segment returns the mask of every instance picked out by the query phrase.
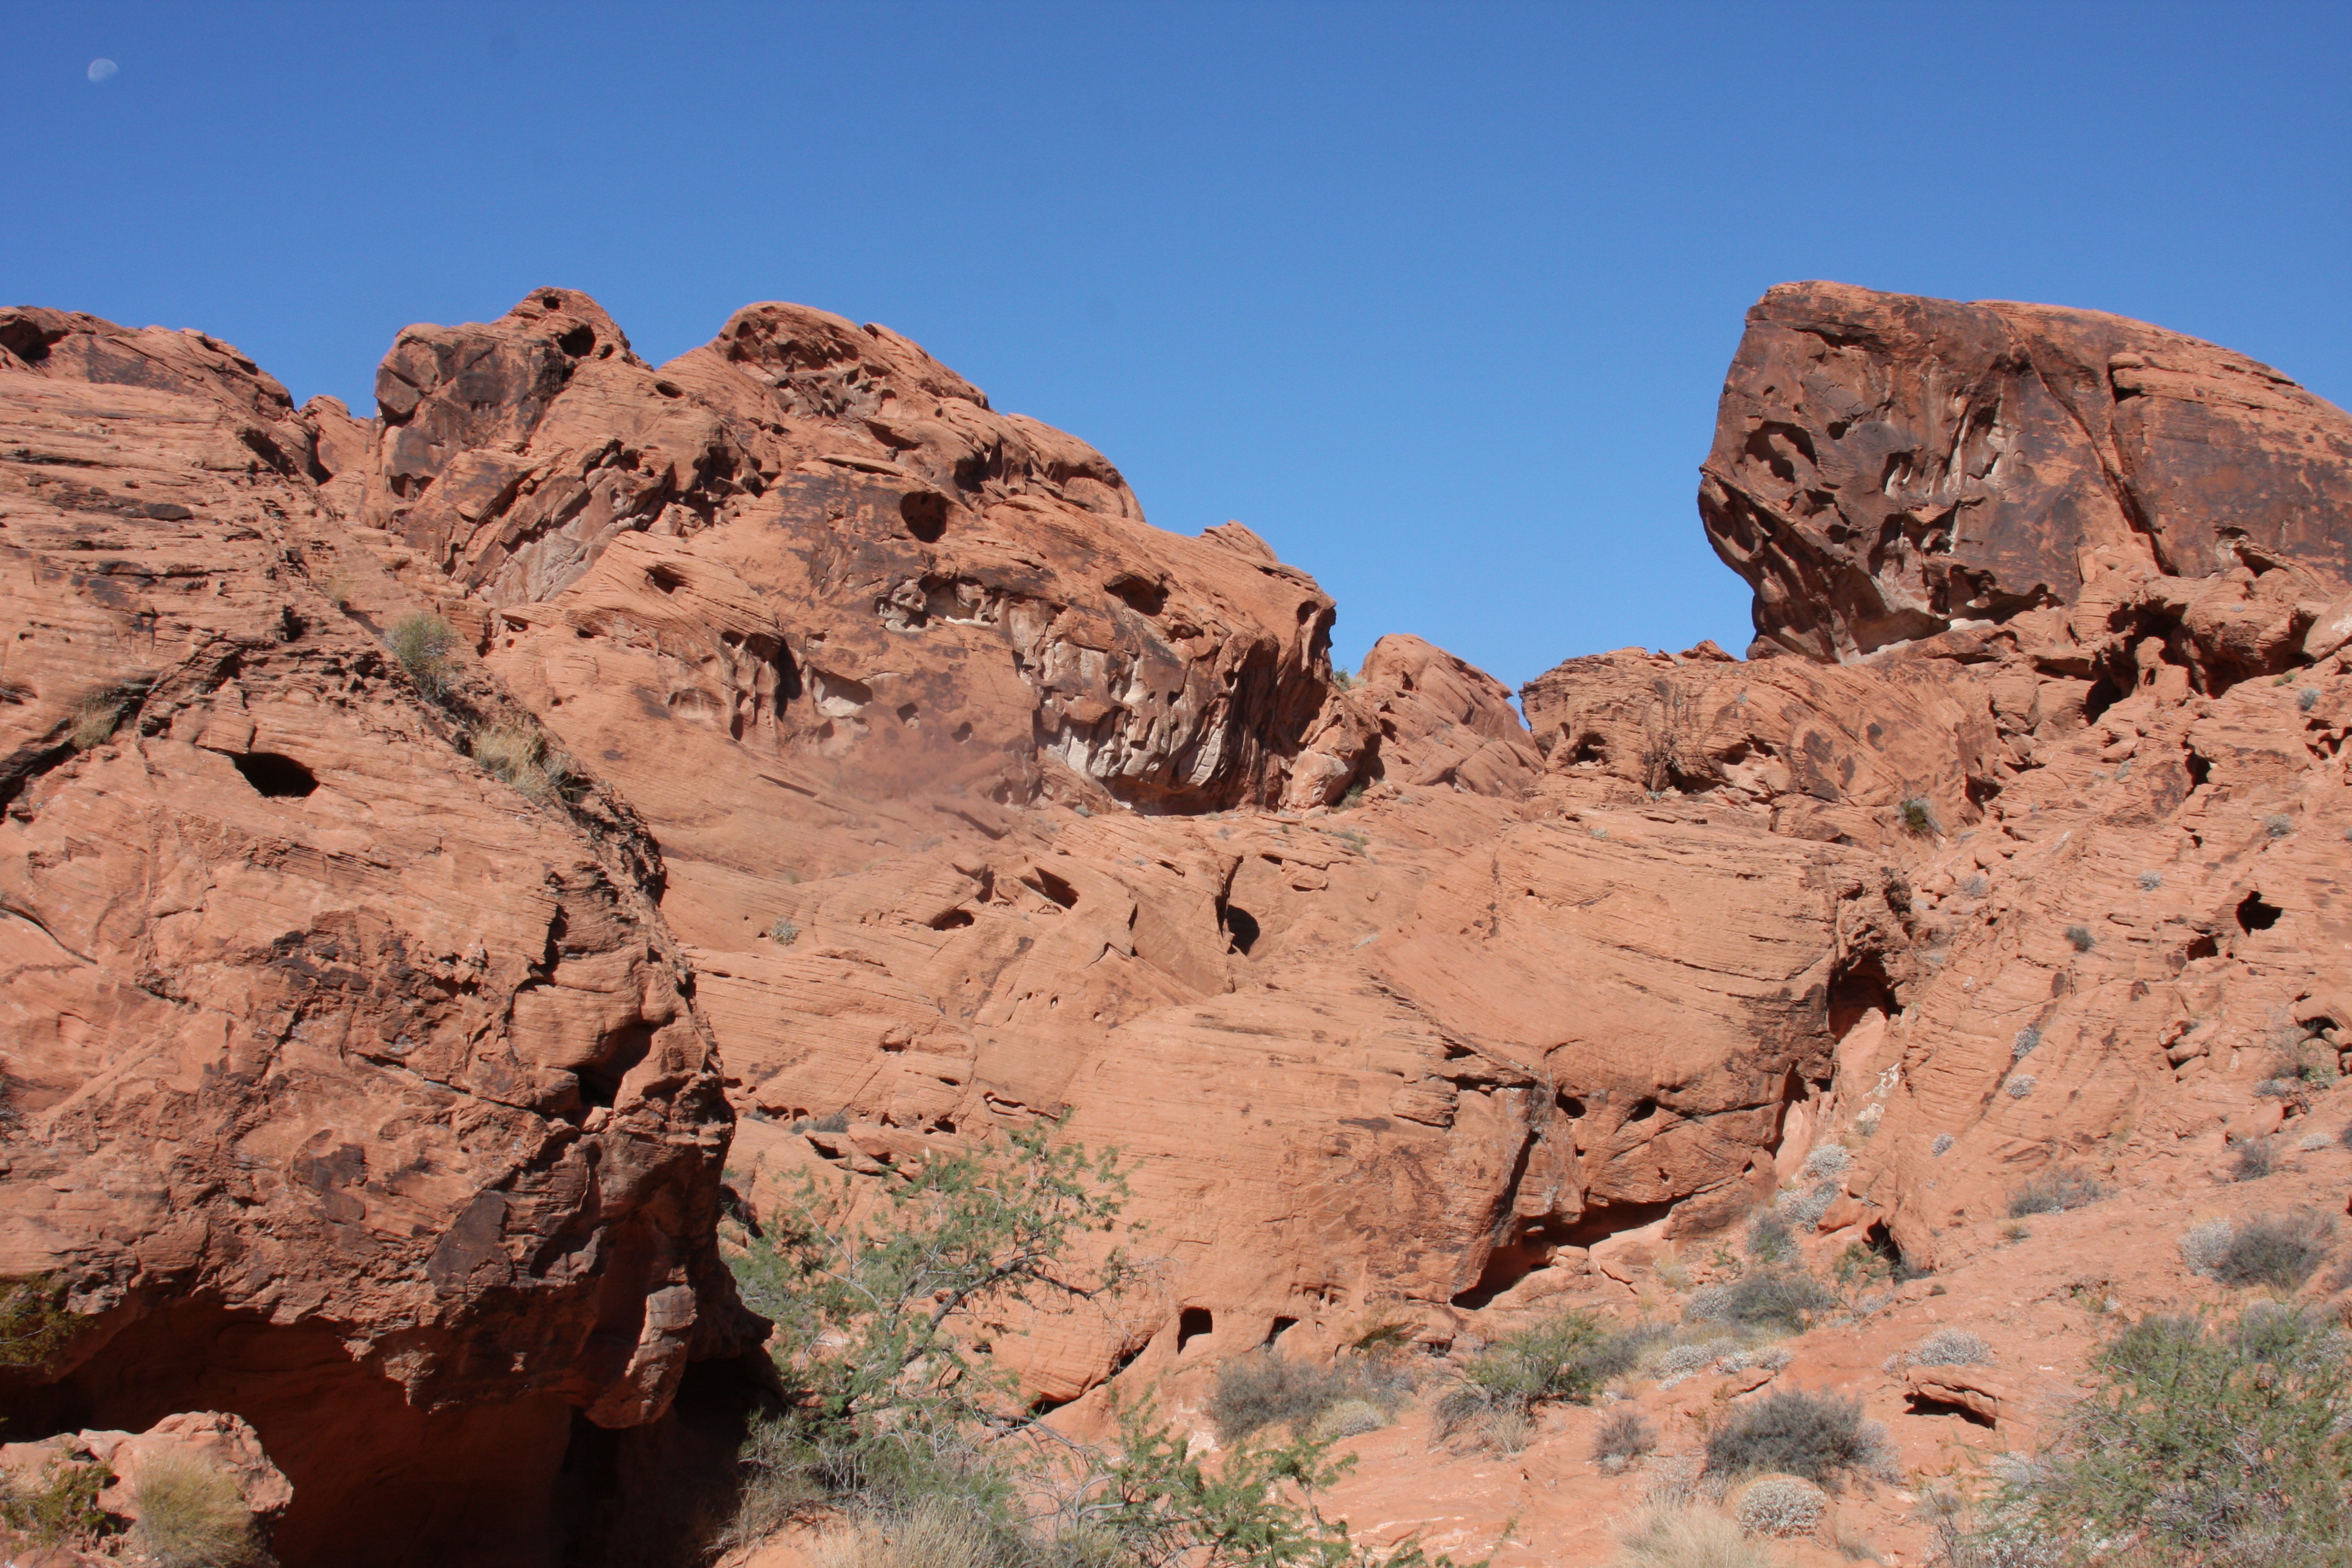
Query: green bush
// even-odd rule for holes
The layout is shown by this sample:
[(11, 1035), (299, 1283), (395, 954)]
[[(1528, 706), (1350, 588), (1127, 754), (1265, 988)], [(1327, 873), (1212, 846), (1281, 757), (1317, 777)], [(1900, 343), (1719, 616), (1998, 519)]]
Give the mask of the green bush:
[(455, 629), (442, 616), (422, 612), (404, 617), (394, 625), (388, 637), (391, 652), (425, 695), (436, 700), (446, 691), (450, 673), (449, 654), (457, 640)]
[(849, 1568), (1437, 1568), (1413, 1541), (1366, 1552), (1317, 1509), (1317, 1498), (1348, 1469), (1327, 1434), (1296, 1432), (1286, 1441), (1247, 1437), (1204, 1459), (1145, 1402), (1111, 1397), (1117, 1440), (1097, 1448), (1043, 1430), (993, 1345), (1023, 1308), (1079, 1310), (1118, 1298), (1138, 1277), (1119, 1243), (1126, 1177), (1119, 1156), (1061, 1142), (1050, 1123), (962, 1149), (932, 1151), (868, 1176), (809, 1174), (730, 1256), (746, 1303), (775, 1321), (769, 1349), (786, 1399), (756, 1422), (739, 1456), (740, 1489), (732, 1524), (697, 1550), (751, 1545), (788, 1521), (822, 1513), (875, 1531), (840, 1537)]
[(39, 1545), (89, 1545), (107, 1531), (110, 1521), (97, 1501), (100, 1494), (113, 1478), (106, 1468), (91, 1459), (60, 1456), (47, 1462), (38, 1486), (28, 1489), (11, 1485), (0, 1475), (0, 1522), (27, 1534)]
[(46, 1364), (64, 1344), (75, 1326), (73, 1316), (64, 1304), (64, 1285), (55, 1275), (42, 1274), (0, 1283), (0, 1368), (34, 1368)]
[(2056, 1167), (2038, 1174), (2011, 1192), (2008, 1208), (2010, 1217), (2021, 1218), (2031, 1215), (2066, 1212), (2083, 1207), (2107, 1196), (2106, 1189), (2087, 1173), (2070, 1167)]
[(1455, 1385), (1438, 1401), (1434, 1415), (1441, 1441), (1468, 1427), (1487, 1442), (1520, 1431), (1537, 1405), (1558, 1402), (1588, 1403), (1605, 1383), (1632, 1370), (1646, 1335), (1615, 1330), (1593, 1312), (1572, 1309), (1534, 1326), (1505, 1336), (1477, 1353), (1457, 1373)]
[(2139, 1536), (2144, 1558), (2158, 1563), (2227, 1564), (2336, 1563), (2347, 1529), (2345, 1481), (2352, 1468), (2345, 1342), (2332, 1326), (2299, 1311), (2266, 1306), (2220, 1327), (2194, 1318), (2151, 1316), (2123, 1329), (2093, 1360), (2093, 1392), (2074, 1406), (2057, 1446), (2008, 1491), (2007, 1508), (2042, 1537), (2081, 1551)]
[(1863, 1420), (1861, 1402), (1783, 1389), (1760, 1402), (1738, 1407), (1707, 1439), (1705, 1466), (1706, 1472), (1729, 1476), (1770, 1472), (1790, 1474), (1826, 1486), (1846, 1471), (1868, 1471), (1883, 1464), (1884, 1436)]

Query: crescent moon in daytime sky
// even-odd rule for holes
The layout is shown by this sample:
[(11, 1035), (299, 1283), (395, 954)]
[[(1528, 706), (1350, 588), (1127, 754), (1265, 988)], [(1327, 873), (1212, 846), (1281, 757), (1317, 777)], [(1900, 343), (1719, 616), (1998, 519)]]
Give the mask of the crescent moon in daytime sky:
[(103, 81), (114, 76), (119, 68), (117, 63), (110, 58), (100, 58), (92, 59), (87, 68), (88, 79), (94, 83)]

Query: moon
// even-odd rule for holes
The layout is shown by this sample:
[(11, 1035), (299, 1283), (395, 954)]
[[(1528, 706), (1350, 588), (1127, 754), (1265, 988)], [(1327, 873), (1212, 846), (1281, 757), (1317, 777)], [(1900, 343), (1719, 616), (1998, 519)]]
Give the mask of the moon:
[(117, 63), (110, 58), (99, 58), (90, 61), (87, 69), (88, 79), (93, 83), (101, 82), (114, 76), (119, 68)]

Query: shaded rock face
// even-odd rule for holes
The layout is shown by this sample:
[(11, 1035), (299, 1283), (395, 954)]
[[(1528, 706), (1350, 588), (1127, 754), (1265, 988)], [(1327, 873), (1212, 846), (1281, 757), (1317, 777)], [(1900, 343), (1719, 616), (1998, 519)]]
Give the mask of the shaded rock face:
[(142, 1428), (177, 1410), (222, 1409), (250, 1422), (297, 1489), (278, 1537), (288, 1562), (389, 1560), (425, 1532), (493, 1559), (539, 1550), (550, 1537), (545, 1493), (574, 1413), (621, 1426), (662, 1412), (689, 1357), (744, 1343), (747, 1327), (710, 1239), (730, 1115), (688, 976), (648, 897), (650, 849), (611, 798), (531, 800), (467, 760), (455, 743), (506, 700), (478, 679), (430, 704), (321, 584), (370, 567), (319, 499), (318, 437), (274, 383), (210, 339), (37, 311), (0, 313), (0, 340), (23, 363), (0, 374), (0, 620), (12, 628), (0, 673), (0, 1009), (6, 1040), (0, 1277), (51, 1276), (68, 1286), (79, 1330), (55, 1363), (2, 1387), (13, 1426)]
[(2222, 348), (2149, 325), (2095, 312), (2000, 302), (1961, 304), (1820, 282), (1778, 286), (1754, 307), (1727, 383), (1699, 495), (1702, 516), (1717, 552), (1756, 588), (1755, 622), (1760, 642), (1822, 659), (1850, 658), (1891, 644), (2078, 599), (2092, 552), (2146, 572), (2191, 579), (2289, 561), (2339, 584), (2352, 573), (2352, 418), (2263, 365)]

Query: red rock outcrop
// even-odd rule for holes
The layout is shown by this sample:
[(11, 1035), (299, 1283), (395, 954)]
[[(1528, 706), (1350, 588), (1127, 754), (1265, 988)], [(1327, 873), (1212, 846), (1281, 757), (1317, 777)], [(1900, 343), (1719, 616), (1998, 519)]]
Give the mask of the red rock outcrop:
[(373, 569), (318, 501), (318, 437), (273, 382), (211, 339), (34, 310), (0, 314), (0, 340), (19, 363), (0, 372), (0, 621), (11, 628), (0, 670), (0, 1013), (6, 1020), (0, 1278), (50, 1277), (68, 1289), (76, 1333), (37, 1379), (2, 1373), (12, 1422), (138, 1429), (175, 1410), (228, 1409), (252, 1423), (297, 1488), (278, 1540), (288, 1562), (392, 1560), (425, 1540), (488, 1560), (544, 1549), (554, 1524), (544, 1505), (575, 1412), (621, 1426), (664, 1410), (689, 1356), (742, 1343), (745, 1325), (710, 1239), (730, 1117), (686, 969), (646, 893), (650, 851), (609, 795), (528, 797), (466, 757), (456, 743), (514, 710), (478, 677), (430, 704), (323, 584)]
[(1775, 287), (1754, 307), (1726, 385), (1699, 500), (1717, 552), (1753, 585), (1759, 641), (1831, 660), (2079, 599), (2095, 553), (2155, 574), (2192, 579), (2290, 562), (2338, 585), (2352, 580), (2352, 418), (2267, 367), (2221, 347), (2123, 318), (2038, 305), (1948, 302), (1820, 282)]
[[(1766, 297), (1733, 371), (1701, 508), (1717, 548), (1758, 585), (1760, 659), (1629, 650), (1567, 661), (1519, 694), (1414, 637), (1384, 637), (1349, 684), (1328, 669), (1329, 598), (1236, 523), (1187, 540), (1150, 528), (1114, 468), (1074, 438), (1009, 414), (898, 334), (789, 305), (748, 307), (708, 346), (649, 367), (593, 300), (541, 289), (498, 322), (404, 331), (381, 371), (376, 420), (283, 391), (210, 340), (29, 310), (0, 317), (0, 591), (23, 628), (0, 664), (0, 897), (13, 1034), (0, 1277), (56, 1274), (80, 1326), (66, 1360), (9, 1396), (57, 1435), (215, 1408), (249, 1419), (296, 1488), (278, 1547), (296, 1567), (435, 1497), (427, 1534), (521, 1561), (551, 1551), (543, 1505), (575, 1431), (656, 1420), (691, 1357), (731, 1352), (744, 1330), (714, 1255), (720, 1158), (753, 1213), (798, 1169), (857, 1171), (1047, 1116), (1134, 1158), (1132, 1215), (1154, 1228), (1156, 1289), (1108, 1313), (1040, 1314), (998, 1349), (1080, 1428), (1118, 1368), (1192, 1396), (1222, 1357), (1272, 1342), (1310, 1355), (1393, 1320), (1435, 1348), (1552, 1301), (1658, 1305), (1759, 1205), (1792, 1194), (1815, 1263), (1855, 1242), (1991, 1281), (2008, 1190), (2060, 1162), (2187, 1189), (2225, 1145), (2310, 1116), (2352, 1026), (2339, 952), (2352, 688), (2345, 416), (2237, 355), (2133, 322), (2033, 306), (1958, 306), (1804, 284)], [(1873, 1396), (2029, 1434), (2050, 1403), (2039, 1382), (1888, 1363)], [(435, 700), (387, 656), (382, 634), (428, 606), (462, 634)], [(546, 789), (490, 772), (499, 735), (545, 748)], [(1770, 1385), (1750, 1366), (1691, 1407), (1644, 1393), (1674, 1422)], [(1919, 1289), (1856, 1310), (1934, 1314)]]

